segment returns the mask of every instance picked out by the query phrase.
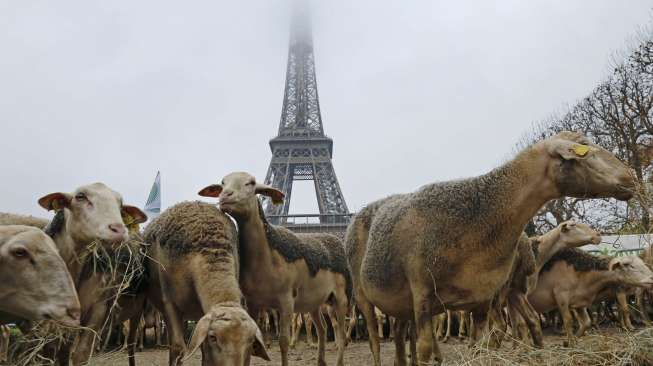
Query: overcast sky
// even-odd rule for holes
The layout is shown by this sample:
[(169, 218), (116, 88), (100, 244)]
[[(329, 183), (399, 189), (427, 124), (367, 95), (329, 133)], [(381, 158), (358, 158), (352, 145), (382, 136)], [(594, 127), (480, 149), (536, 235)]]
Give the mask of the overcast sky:
[[(78, 186), (100, 180), (123, 194), (125, 201), (142, 207), (157, 170), (162, 171), (162, 192), (165, 207), (182, 200), (197, 199), (196, 191), (236, 169), (250, 172), (263, 181), (270, 158), (268, 142), (277, 132), (283, 97), (290, 13), (288, 0), (212, 1), (79, 1), (0, 1), (0, 168), (2, 172), (1, 211), (47, 216), (35, 201), (41, 196), (54, 191), (71, 191)], [(481, 174), (500, 164), (530, 125), (586, 95), (609, 71), (610, 55), (626, 46), (640, 27), (650, 23), (652, 1), (446, 1), (312, 0), (313, 26), (318, 85), (325, 132), (334, 139), (334, 165), (347, 203), (352, 210), (391, 193), (411, 191), (426, 183)], [(301, 186), (293, 191), (292, 212), (303, 213), (317, 210), (311, 187)]]

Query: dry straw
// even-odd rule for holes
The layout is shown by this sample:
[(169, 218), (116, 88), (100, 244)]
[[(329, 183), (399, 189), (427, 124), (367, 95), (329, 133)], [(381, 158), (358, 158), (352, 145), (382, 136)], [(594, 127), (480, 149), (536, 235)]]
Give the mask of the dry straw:
[[(624, 366), (636, 366), (653, 365), (653, 328), (630, 333), (616, 332), (613, 328), (581, 337), (576, 347), (565, 347), (559, 344), (549, 343), (540, 349), (518, 341), (516, 347), (506, 345), (498, 349), (487, 348), (487, 342), (480, 341), (474, 347), (455, 347), (453, 354), (445, 355), (445, 362), (458, 365), (476, 366), (501, 365), (540, 366), (558, 365), (565, 366), (597, 365)], [(561, 337), (554, 337), (555, 341), (561, 343)], [(553, 337), (547, 337), (550, 342)]]
[(138, 293), (140, 285), (144, 284), (146, 274), (145, 261), (147, 257), (147, 247), (138, 235), (132, 235), (130, 239), (117, 245), (108, 245), (100, 241), (95, 241), (85, 248), (84, 252), (78, 254), (77, 260), (83, 264), (80, 278), (87, 279), (99, 273), (102, 277), (102, 286), (103, 301), (108, 304), (109, 311), (105, 321), (100, 330), (96, 332), (89, 328), (77, 327), (64, 327), (59, 324), (48, 321), (35, 324), (29, 332), (21, 337), (12, 347), (12, 354), (13, 364), (20, 366), (35, 365), (50, 365), (55, 363), (49, 350), (57, 348), (60, 343), (66, 340), (71, 341), (80, 330), (95, 332), (96, 341), (100, 334), (110, 334), (106, 330), (113, 329), (113, 320), (120, 311), (119, 300), (122, 296), (129, 296)]

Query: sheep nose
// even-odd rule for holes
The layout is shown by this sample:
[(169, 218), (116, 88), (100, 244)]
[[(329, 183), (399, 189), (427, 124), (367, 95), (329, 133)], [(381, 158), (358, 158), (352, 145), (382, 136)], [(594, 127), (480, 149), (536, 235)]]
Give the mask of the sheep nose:
[(125, 228), (124, 224), (121, 223), (119, 224), (109, 224), (108, 226), (111, 232), (112, 232), (119, 235), (124, 235), (126, 232), (126, 226)]

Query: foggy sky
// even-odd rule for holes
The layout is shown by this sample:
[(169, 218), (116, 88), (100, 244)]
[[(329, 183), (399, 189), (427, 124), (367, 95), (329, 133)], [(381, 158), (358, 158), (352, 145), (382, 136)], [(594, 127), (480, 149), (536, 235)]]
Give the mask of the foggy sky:
[[(100, 180), (123, 194), (125, 201), (142, 208), (157, 170), (162, 171), (162, 193), (165, 207), (182, 200), (198, 199), (197, 191), (235, 169), (248, 171), (263, 181), (271, 155), (267, 141), (277, 134), (283, 96), (290, 12), (288, 0), (217, 1), (77, 1), (0, 1), (0, 164), (2, 183), (0, 211), (48, 216), (36, 203), (37, 198), (54, 191), (71, 191), (78, 186)], [(350, 210), (392, 193), (411, 191), (426, 183), (481, 174), (500, 164), (529, 126), (585, 96), (610, 71), (610, 56), (625, 47), (640, 27), (651, 22), (651, 1), (444, 1), (312, 0), (313, 34), (321, 109), (326, 134), (334, 139), (334, 166)], [(293, 212), (305, 213), (317, 210), (309, 188), (293, 190)]]

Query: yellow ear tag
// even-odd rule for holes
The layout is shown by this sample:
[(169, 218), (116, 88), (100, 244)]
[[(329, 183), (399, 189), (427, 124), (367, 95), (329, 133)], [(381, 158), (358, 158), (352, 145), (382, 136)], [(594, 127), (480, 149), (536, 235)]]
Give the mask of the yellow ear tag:
[(573, 148), (574, 153), (578, 156), (584, 157), (589, 151), (589, 147), (586, 145), (575, 145)]
[(59, 201), (55, 200), (53, 200), (51, 205), (53, 210), (56, 211), (58, 211), (60, 208)]
[(131, 234), (135, 233), (139, 231), (139, 225), (134, 221), (136, 221), (132, 216), (128, 214), (124, 214), (122, 218), (123, 218), (123, 222), (128, 229), (129, 233)]
[(123, 214), (122, 219), (123, 219), (123, 223), (128, 226), (133, 224), (135, 220), (134, 219), (131, 215), (127, 214)]

